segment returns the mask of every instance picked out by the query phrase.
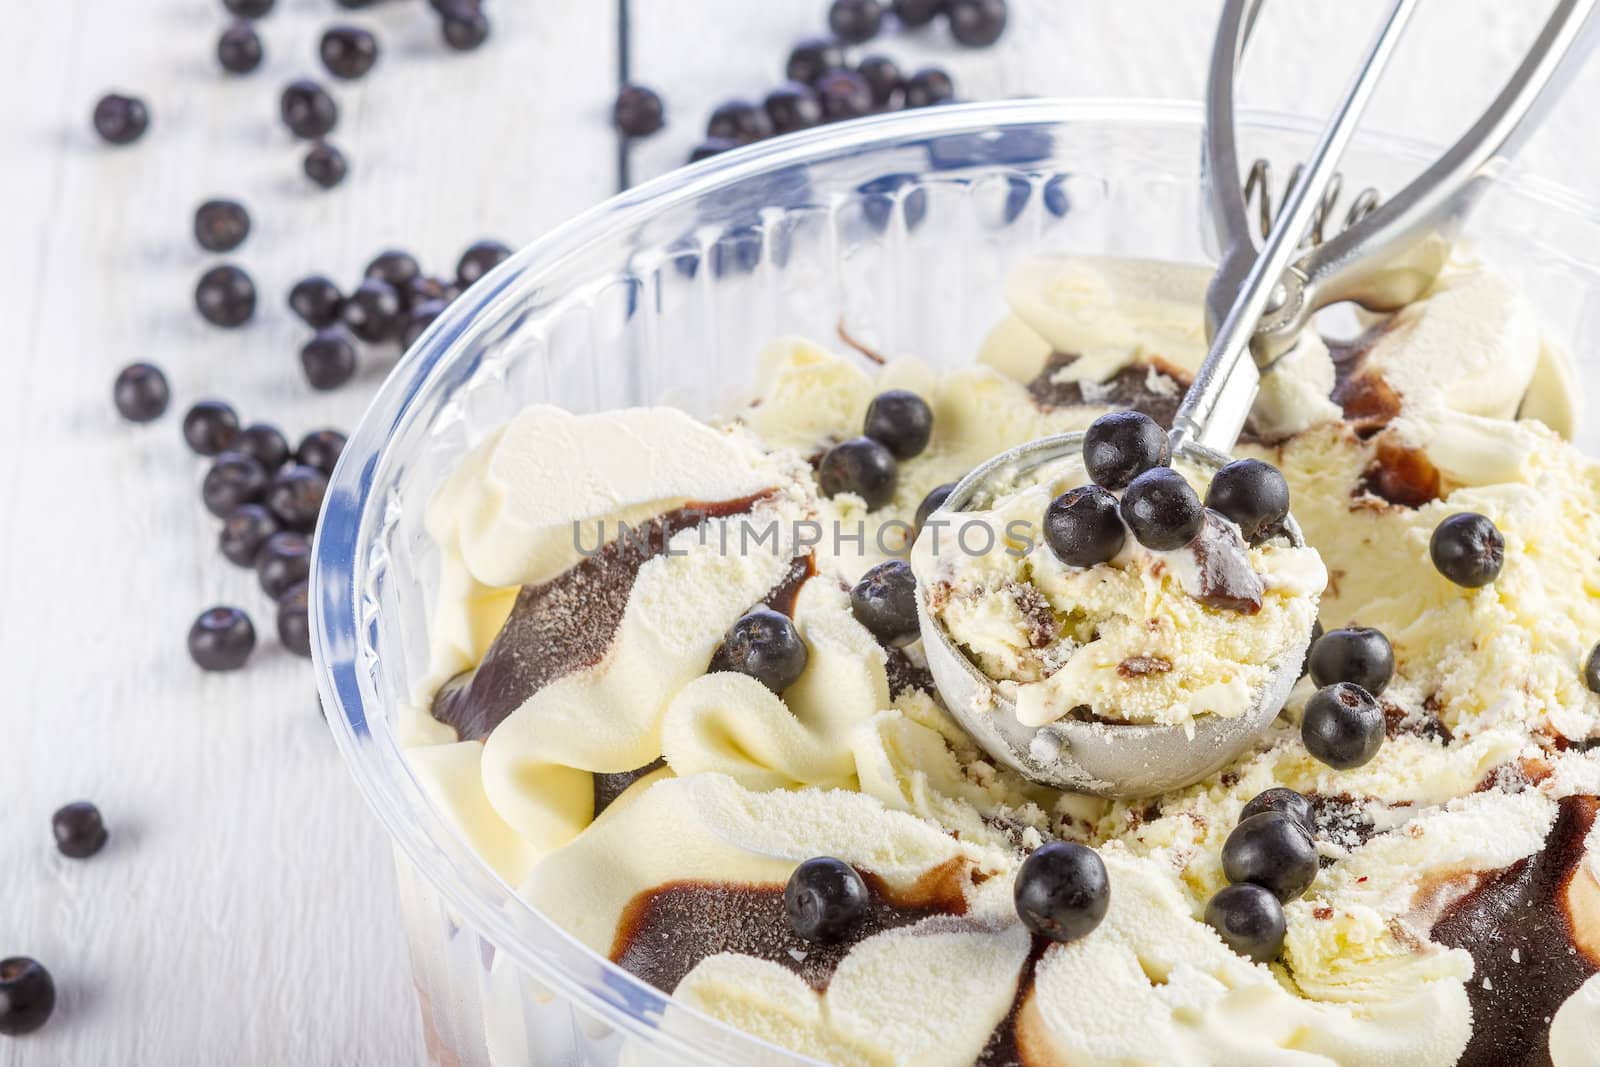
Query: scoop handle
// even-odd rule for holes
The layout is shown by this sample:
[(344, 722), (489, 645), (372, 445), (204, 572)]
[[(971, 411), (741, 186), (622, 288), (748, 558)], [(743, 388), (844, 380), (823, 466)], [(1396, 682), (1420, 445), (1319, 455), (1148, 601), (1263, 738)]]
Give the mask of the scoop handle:
[[(1235, 240), (1225, 253), (1207, 293), (1208, 326), (1214, 328), (1211, 347), (1174, 419), (1172, 434), (1174, 448), (1191, 442), (1226, 454), (1239, 437), (1259, 387), (1260, 375), (1249, 349), (1264, 314), (1282, 298), (1278, 282), (1295, 258), (1340, 160), (1419, 0), (1392, 0), (1388, 13), (1276, 219), (1259, 254), (1246, 241)], [(1260, 0), (1226, 0), (1216, 38), (1208, 78), (1206, 146), (1206, 175), (1216, 201), (1224, 179), (1237, 192), (1237, 147), (1234, 141), (1232, 85), (1245, 38)]]

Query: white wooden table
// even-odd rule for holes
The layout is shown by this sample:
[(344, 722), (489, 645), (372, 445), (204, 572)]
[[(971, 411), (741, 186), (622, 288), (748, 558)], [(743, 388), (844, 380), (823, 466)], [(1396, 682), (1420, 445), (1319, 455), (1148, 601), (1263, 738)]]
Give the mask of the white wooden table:
[[(422, 1060), (385, 839), (349, 783), (317, 710), (310, 667), (277, 647), (271, 609), (250, 575), (222, 561), (196, 492), (203, 465), (181, 447), (177, 423), (191, 401), (216, 394), (292, 433), (353, 423), (392, 358), (367, 362), (356, 383), (330, 396), (311, 393), (295, 358), (305, 333), (282, 303), (292, 281), (316, 270), (348, 283), (381, 247), (403, 246), (446, 273), (463, 245), (483, 235), (521, 244), (615, 191), (618, 146), (605, 121), (619, 74), (618, 0), (490, 0), (496, 33), (479, 54), (447, 53), (422, 0), (398, 0), (361, 13), (339, 12), (330, 0), (283, 0), (261, 27), (269, 59), (254, 76), (223, 78), (211, 57), (224, 18), (217, 0), (5, 0), (0, 24), (0, 438), (0, 840), (0, 955), (32, 954), (53, 970), (62, 999), (47, 1028), (25, 1039), (0, 1039), (0, 1064), (411, 1064)], [(1012, 29), (993, 51), (961, 52), (936, 32), (894, 33), (877, 43), (906, 65), (945, 64), (965, 98), (1034, 94), (1197, 97), (1216, 3), (1199, 0), (1012, 0)], [(669, 129), (633, 149), (635, 178), (662, 173), (683, 159), (716, 101), (760, 94), (779, 79), (789, 44), (822, 28), (826, 0), (630, 0), (631, 75), (667, 98)], [(1374, 126), (1432, 138), (1450, 137), (1490, 96), (1542, 14), (1494, 0), (1426, 4), (1372, 112)], [(1380, 2), (1298, 3), (1271, 6), (1247, 69), (1246, 104), (1319, 114), (1330, 105), (1380, 8)], [(335, 87), (352, 178), (331, 194), (312, 189), (299, 172), (300, 151), (276, 120), (276, 93), (290, 77), (321, 74), (313, 55), (320, 28), (338, 18), (378, 31), (385, 54), (367, 80)], [(210, 261), (189, 237), (193, 206), (213, 194), (247, 202), (256, 231), (235, 255), (261, 290), (257, 322), (234, 333), (206, 327), (192, 310), (192, 283)], [(1531, 168), (1592, 191), (1600, 172), (1593, 108), (1600, 103), (1600, 70), (1589, 70), (1525, 156)], [(216, 602), (250, 611), (262, 640), (246, 672), (204, 677), (187, 658), (183, 638), (196, 612)], [(136, 358), (161, 363), (175, 387), (172, 411), (151, 427), (121, 424), (108, 400), (113, 373)], [(113, 87), (143, 95), (154, 112), (150, 135), (128, 150), (100, 146), (87, 127), (94, 99)], [(99, 803), (113, 832), (106, 851), (84, 863), (55, 854), (48, 821), (57, 805), (80, 797)]]

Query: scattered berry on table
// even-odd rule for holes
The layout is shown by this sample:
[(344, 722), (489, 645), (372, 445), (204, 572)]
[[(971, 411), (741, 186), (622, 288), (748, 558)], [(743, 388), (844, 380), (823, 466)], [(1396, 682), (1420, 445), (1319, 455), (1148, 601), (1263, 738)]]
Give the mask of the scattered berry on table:
[(189, 631), (188, 648), (191, 657), (198, 666), (207, 671), (232, 671), (243, 666), (254, 648), (256, 639), (255, 630), (247, 614), (237, 608), (219, 605), (201, 613)]
[(1227, 464), (1216, 473), (1207, 491), (1206, 506), (1236, 523), (1247, 543), (1256, 544), (1273, 535), (1289, 512), (1290, 496), (1287, 483), (1280, 471), (1271, 465), (1256, 459), (1242, 459)]
[(954, 99), (955, 89), (951, 78), (944, 70), (934, 67), (928, 67), (917, 71), (905, 81), (905, 106), (910, 109), (936, 105)]
[(891, 11), (903, 26), (913, 28), (929, 24), (936, 16), (944, 13), (947, 0), (891, 0)]
[(364, 277), (385, 282), (393, 288), (397, 294), (404, 294), (409, 293), (412, 283), (421, 276), (420, 264), (413, 254), (397, 249), (389, 249), (376, 256), (365, 268)]
[[(495, 240), (485, 239), (474, 243), (465, 250), (457, 263), (456, 278), (457, 284), (463, 289), (468, 288), (511, 256), (511, 249), (503, 243)], [(434, 298), (445, 299), (446, 295), (441, 292)]]
[(1198, 497), (1181, 474), (1168, 467), (1155, 467), (1138, 475), (1124, 492), (1121, 504), (1121, 516), (1140, 544), (1154, 551), (1166, 551), (1183, 547), (1198, 533), (1204, 524), (1204, 509)]
[(277, 519), (288, 529), (308, 533), (314, 529), (327, 488), (327, 477), (320, 469), (296, 463), (285, 466), (273, 475), (265, 491), (265, 503)]
[(1281, 903), (1269, 890), (1251, 883), (1240, 883), (1225, 887), (1213, 896), (1205, 909), (1205, 920), (1233, 951), (1257, 963), (1269, 963), (1280, 955), (1286, 934), (1286, 921)]
[(301, 582), (287, 590), (277, 601), (276, 625), (280, 641), (288, 651), (300, 656), (309, 657), (311, 653), (308, 607), (309, 597), (309, 583)]
[(1355, 627), (1324, 632), (1310, 647), (1308, 666), (1313, 680), (1319, 688), (1338, 682), (1347, 682), (1359, 686), (1374, 696), (1381, 694), (1392, 679), (1396, 666), (1391, 644), (1385, 635), (1376, 629)]
[(280, 97), (280, 116), (285, 126), (297, 137), (308, 140), (320, 139), (333, 130), (337, 124), (339, 115), (337, 104), (323, 87), (311, 79), (297, 79), (284, 88)]
[(786, 615), (764, 607), (757, 607), (744, 615), (730, 629), (714, 654), (708, 669), (713, 672), (730, 671), (744, 674), (756, 679), (773, 692), (780, 694), (801, 676), (809, 659), (809, 652), (793, 623)]
[(693, 146), (688, 157), (688, 162), (693, 163), (715, 156), (736, 148), (740, 147), (739, 143), (725, 138), (715, 137), (708, 137)]
[(241, 505), (259, 500), (267, 487), (269, 475), (259, 462), (252, 457), (236, 451), (227, 451), (219, 454), (203, 478), (201, 494), (206, 509), (214, 516), (224, 518)]
[(1044, 539), (1059, 560), (1071, 566), (1090, 567), (1111, 560), (1123, 548), (1127, 532), (1120, 517), (1118, 500), (1109, 491), (1097, 485), (1074, 487), (1055, 498), (1045, 510), (1043, 528)]
[(49, 972), (35, 960), (25, 957), (12, 957), (0, 960), (0, 1035), (18, 1036), (38, 1030), (48, 1020), (54, 1009), (56, 993), (53, 980)]
[(404, 322), (404, 306), (394, 287), (380, 279), (368, 277), (352, 292), (342, 305), (341, 320), (361, 340), (372, 343), (396, 339)]
[(1301, 735), (1308, 752), (1321, 762), (1336, 769), (1345, 770), (1363, 766), (1375, 756), (1385, 739), (1385, 717), (1374, 696), (1359, 686), (1344, 681), (1320, 688), (1307, 702), (1302, 716)]
[(293, 286), (289, 294), (288, 303), (292, 311), (308, 325), (315, 329), (325, 328), (339, 322), (339, 313), (343, 303), (343, 295), (338, 286), (325, 276), (313, 275), (302, 279)]
[(308, 179), (321, 188), (330, 189), (342, 183), (348, 173), (348, 161), (340, 149), (325, 141), (317, 141), (308, 150), (303, 161), (303, 170)]
[(121, 146), (131, 144), (139, 140), (147, 131), (150, 121), (149, 111), (144, 101), (136, 97), (113, 93), (102, 97), (97, 103), (93, 112), (93, 127), (101, 138), (108, 143)]
[(786, 77), (790, 80), (808, 85), (813, 84), (824, 72), (845, 66), (845, 52), (839, 41), (830, 37), (813, 37), (800, 41), (791, 51), (786, 63)]
[(309, 433), (299, 443), (295, 452), (295, 458), (298, 463), (321, 471), (330, 477), (346, 443), (346, 436), (330, 428)]
[(262, 42), (253, 25), (247, 21), (238, 21), (226, 28), (218, 38), (216, 49), (217, 60), (225, 71), (234, 74), (246, 74), (255, 71), (264, 60), (264, 48)]
[(193, 451), (200, 456), (215, 456), (233, 447), (240, 430), (240, 423), (237, 414), (231, 406), (222, 401), (204, 400), (193, 405), (185, 415), (182, 427), (183, 437)]
[(251, 320), (256, 309), (256, 289), (253, 281), (245, 271), (231, 264), (223, 264), (208, 269), (200, 278), (195, 287), (195, 305), (202, 318), (212, 325), (230, 329), (239, 327)]
[(904, 102), (904, 80), (898, 64), (887, 56), (876, 54), (864, 57), (858, 63), (856, 69), (870, 87), (874, 106), (881, 109), (893, 110)]
[(452, 2), (435, 5), (441, 16), (441, 36), (450, 49), (463, 52), (476, 50), (488, 40), (491, 32), (490, 22), (480, 6), (469, 0), (454, 0)]
[(116, 377), (113, 390), (114, 405), (121, 416), (130, 422), (143, 423), (152, 421), (164, 414), (170, 404), (170, 389), (167, 379), (159, 367), (149, 363), (139, 362), (123, 368)]
[(870, 568), (851, 590), (850, 601), (854, 618), (885, 645), (898, 646), (910, 643), (919, 633), (916, 578), (909, 563), (903, 560), (890, 560)]
[(260, 586), (267, 595), (275, 600), (295, 585), (308, 579), (310, 571), (311, 551), (311, 540), (300, 532), (282, 531), (271, 536), (260, 549), (255, 565)]
[(100, 851), (109, 838), (100, 810), (93, 804), (86, 801), (78, 801), (66, 805), (57, 810), (52, 817), (52, 829), (57, 848), (60, 853), (71, 858), (81, 859), (89, 857)]
[(447, 305), (459, 296), (462, 288), (459, 283), (440, 276), (420, 275), (410, 283), (407, 293), (402, 294), (411, 306), (436, 300)]
[(664, 126), (664, 106), (660, 97), (652, 88), (636, 85), (623, 85), (614, 102), (612, 114), (613, 124), (620, 133), (631, 138), (640, 138), (656, 133)]
[(922, 453), (930, 442), (933, 425), (933, 414), (927, 402), (913, 391), (895, 389), (880, 393), (870, 402), (865, 416), (863, 434), (886, 446), (896, 459), (910, 459)]
[(241, 18), (260, 18), (270, 13), (275, 5), (275, 0), (223, 0), (223, 6), (232, 14)]
[(969, 47), (986, 47), (995, 43), (1003, 33), (1006, 26), (1008, 13), (1006, 0), (947, 0), (946, 11), (952, 35), (960, 43)]
[(1156, 467), (1166, 466), (1170, 461), (1170, 442), (1167, 434), (1151, 417), (1135, 411), (1115, 411), (1097, 418), (1085, 432), (1083, 443), (1083, 461), (1090, 476), (1096, 483), (1110, 490), (1125, 489), (1139, 474)]
[(763, 108), (744, 100), (732, 100), (719, 105), (712, 113), (707, 124), (706, 133), (708, 138), (728, 140), (736, 144), (749, 144), (771, 137), (774, 132), (772, 121)]
[(884, 12), (880, 0), (833, 0), (828, 12), (828, 26), (835, 36), (846, 43), (857, 44), (863, 43), (875, 37), (881, 29)]
[(345, 80), (361, 78), (373, 68), (379, 56), (379, 44), (375, 35), (367, 29), (348, 25), (330, 26), (323, 34), (319, 44), (319, 54), (326, 69), (334, 76)]
[(830, 448), (821, 459), (818, 469), (818, 479), (823, 495), (831, 498), (843, 493), (854, 493), (865, 501), (869, 510), (874, 510), (888, 503), (893, 495), (897, 479), (897, 463), (889, 449), (879, 441), (864, 436), (846, 440)]
[(1109, 906), (1110, 889), (1108, 875), (1102, 860), (1092, 848), (1076, 843), (1056, 841), (1042, 846), (1029, 855), (1017, 872), (1014, 885), (1014, 903), (1019, 919), (1033, 932), (1057, 942), (1070, 942), (1090, 934), (1104, 918)]
[(841, 68), (825, 72), (816, 81), (815, 88), (825, 118), (829, 121), (841, 121), (864, 116), (872, 112), (874, 104), (872, 89), (864, 77), (855, 71)]
[(411, 348), (428, 328), (447, 308), (446, 301), (434, 299), (414, 304), (408, 311), (400, 340), (401, 346), (406, 349)]
[(1478, 588), (1491, 583), (1498, 577), (1504, 562), (1505, 538), (1490, 519), (1480, 514), (1468, 512), (1449, 516), (1435, 528), (1430, 543), (1430, 557), (1440, 574), (1455, 584), (1468, 588)]
[(354, 376), (357, 364), (357, 351), (349, 333), (340, 327), (330, 327), (318, 331), (300, 350), (300, 362), (306, 381), (316, 390), (332, 390), (345, 384)]
[(1254, 883), (1270, 891), (1283, 903), (1302, 896), (1315, 879), (1319, 867), (1316, 849), (1312, 837), (1297, 820), (1280, 811), (1265, 811), (1240, 821), (1224, 842), (1221, 855), (1224, 872), (1230, 883)]
[(249, 503), (237, 508), (225, 518), (219, 536), (219, 549), (224, 558), (241, 567), (254, 568), (262, 548), (270, 537), (281, 531), (281, 524), (263, 504)]
[(775, 134), (782, 134), (810, 128), (820, 124), (823, 120), (822, 106), (815, 93), (806, 83), (790, 82), (779, 86), (768, 94), (763, 103), (763, 108), (771, 121)]
[(840, 860), (829, 857), (818, 857), (803, 862), (791, 874), (784, 891), (785, 914), (792, 931), (801, 938), (816, 943), (835, 943), (844, 939), (867, 914), (871, 897), (865, 882), (854, 868)]
[(196, 241), (204, 250), (220, 253), (232, 251), (240, 246), (249, 235), (251, 228), (251, 217), (244, 205), (236, 201), (227, 199), (212, 199), (204, 202), (196, 209), (193, 225), (193, 230)]

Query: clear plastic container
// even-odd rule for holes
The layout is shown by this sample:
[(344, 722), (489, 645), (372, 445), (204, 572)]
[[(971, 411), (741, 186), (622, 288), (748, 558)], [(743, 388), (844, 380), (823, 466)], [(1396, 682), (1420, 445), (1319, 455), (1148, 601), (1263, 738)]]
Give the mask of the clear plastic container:
[[(352, 437), (331, 486), (317, 543), (313, 585), (314, 645), (324, 706), (353, 776), (393, 838), (405, 923), (430, 1056), (437, 1065), (676, 1063), (779, 1064), (808, 1062), (674, 1007), (665, 996), (576, 943), (500, 881), (430, 806), (396, 742), (392, 718), (427, 667), (429, 608), (437, 586), (437, 554), (422, 526), (427, 497), (472, 445), (531, 402), (555, 403), (576, 411), (669, 402), (702, 417), (725, 411), (751, 394), (757, 352), (774, 337), (799, 333), (845, 350), (844, 336), (879, 353), (915, 355), (939, 367), (966, 365), (1004, 309), (1003, 284), (1011, 267), (1038, 251), (1149, 256), (1202, 263), (1209, 259), (1198, 181), (1200, 110), (1175, 103), (1023, 101), (932, 109), (795, 135), (670, 174), (599, 206), (516, 256), (451, 306), (398, 366)], [(1521, 280), (1557, 335), (1570, 341), (1589, 390), (1599, 384), (1600, 209), (1563, 189), (1526, 178), (1500, 184), (1479, 207), (1468, 232), (1487, 256)], [(1347, 195), (1367, 185), (1392, 194), (1436, 151), (1392, 137), (1359, 138), (1343, 165)], [(1261, 114), (1241, 121), (1242, 152), (1270, 159), (1281, 176), (1311, 148), (1316, 122)], [(1600, 447), (1600, 429), (1585, 428), (1586, 448)]]

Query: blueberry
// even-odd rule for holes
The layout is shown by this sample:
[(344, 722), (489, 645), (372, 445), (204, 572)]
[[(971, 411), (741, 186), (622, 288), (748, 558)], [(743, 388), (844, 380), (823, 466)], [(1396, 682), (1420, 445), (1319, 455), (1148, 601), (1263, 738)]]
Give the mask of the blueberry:
[(823, 73), (815, 83), (815, 89), (826, 121), (840, 121), (861, 117), (870, 113), (874, 107), (871, 87), (864, 77), (855, 71), (846, 69), (836, 69)]
[(475, 50), (485, 43), (490, 35), (491, 27), (487, 17), (480, 7), (465, 0), (457, 0), (452, 3), (442, 5), (441, 34), (445, 42), (451, 49), (464, 52)]
[(295, 453), (295, 458), (298, 463), (321, 471), (330, 477), (346, 443), (346, 437), (337, 431), (328, 429), (308, 433), (300, 442)]
[(231, 406), (221, 401), (208, 400), (198, 402), (189, 409), (184, 418), (182, 429), (183, 437), (193, 451), (201, 456), (215, 456), (232, 448), (240, 429), (238, 416)]
[(926, 25), (938, 15), (944, 13), (947, 0), (891, 0), (891, 8), (895, 16), (903, 26), (912, 28)]
[(1600, 644), (1597, 644), (1589, 653), (1584, 665), (1583, 672), (1586, 685), (1592, 692), (1600, 693)]
[(948, 482), (936, 487), (927, 494), (917, 508), (915, 515), (915, 527), (920, 530), (936, 510), (942, 506), (956, 486), (957, 482)]
[(330, 279), (320, 275), (312, 275), (298, 281), (291, 290), (288, 299), (291, 310), (308, 325), (314, 329), (322, 329), (333, 325), (338, 321), (344, 298), (342, 292)]
[(1275, 811), (1290, 817), (1309, 834), (1315, 836), (1315, 819), (1311, 802), (1301, 793), (1286, 787), (1272, 787), (1260, 793), (1244, 806), (1240, 816), (1240, 822), (1265, 811)]
[(101, 138), (108, 143), (120, 146), (131, 144), (139, 140), (148, 129), (150, 118), (148, 108), (140, 98), (113, 93), (102, 97), (96, 104), (93, 114), (93, 127)]
[(468, 288), (511, 256), (511, 248), (498, 241), (485, 239), (476, 242), (467, 248), (460, 258), (457, 266), (456, 277), (457, 284), (463, 289)]
[(1287, 483), (1280, 471), (1271, 465), (1256, 459), (1243, 459), (1226, 464), (1214, 476), (1207, 492), (1206, 506), (1236, 523), (1247, 543), (1255, 544), (1272, 535), (1289, 512), (1290, 498)]
[(612, 115), (614, 127), (627, 138), (641, 138), (657, 132), (664, 126), (664, 106), (659, 94), (647, 87), (636, 85), (623, 85), (614, 102)]
[[(419, 304), (435, 301), (447, 305), (455, 300), (461, 293), (462, 287), (458, 282), (440, 276), (420, 275), (411, 281), (407, 292), (402, 294), (403, 301), (413, 308)], [(483, 242), (490, 245), (494, 242)]]
[(365, 267), (364, 278), (384, 281), (402, 296), (402, 303), (411, 286), (422, 274), (419, 262), (412, 254), (399, 249), (388, 249), (377, 256)]
[(327, 29), (320, 40), (319, 53), (324, 65), (333, 76), (343, 79), (357, 79), (368, 73), (376, 63), (379, 53), (378, 41), (374, 34), (363, 28), (347, 25), (335, 25)]
[(404, 324), (404, 308), (399, 295), (392, 285), (380, 279), (368, 277), (354, 290), (342, 305), (341, 320), (361, 340), (371, 343), (397, 339)]
[(1395, 662), (1391, 644), (1383, 633), (1373, 628), (1344, 628), (1323, 633), (1310, 647), (1308, 665), (1312, 679), (1319, 688), (1338, 682), (1347, 682), (1361, 687), (1374, 696), (1381, 694), (1394, 676)]
[(259, 67), (264, 57), (263, 44), (253, 25), (246, 21), (238, 21), (224, 30), (217, 40), (216, 51), (218, 62), (226, 72), (237, 74), (251, 73)]
[(223, 5), (230, 13), (241, 18), (258, 18), (263, 17), (271, 11), (275, 5), (275, 0), (223, 0)]
[(883, 18), (883, 10), (880, 0), (833, 0), (828, 12), (828, 26), (835, 36), (846, 43), (859, 44), (872, 39), (880, 31)]
[(852, 590), (850, 597), (852, 612), (856, 620), (885, 645), (898, 646), (910, 643), (919, 633), (916, 579), (909, 563), (902, 560), (891, 560), (870, 568)]
[(1204, 525), (1204, 510), (1197, 495), (1182, 476), (1169, 467), (1155, 467), (1137, 476), (1125, 491), (1121, 504), (1122, 518), (1141, 544), (1154, 551), (1165, 551), (1179, 548), (1188, 543)]
[(1281, 903), (1271, 892), (1260, 886), (1248, 882), (1223, 887), (1208, 903), (1205, 913), (1205, 922), (1214, 928), (1231, 950), (1257, 963), (1269, 963), (1280, 955), (1286, 934), (1286, 922)]
[(55, 987), (50, 973), (34, 959), (23, 957), (12, 957), (0, 960), (0, 1035), (15, 1036), (30, 1033), (40, 1028), (49, 1019), (55, 1004)]
[(1282, 903), (1302, 896), (1315, 879), (1319, 866), (1315, 846), (1310, 835), (1296, 820), (1280, 811), (1264, 811), (1240, 822), (1224, 842), (1221, 855), (1225, 875), (1231, 883), (1253, 883), (1271, 891)]
[(1017, 873), (1014, 886), (1014, 902), (1017, 913), (1025, 926), (1035, 933), (1058, 942), (1074, 941), (1092, 932), (1104, 918), (1109, 905), (1109, 878), (1103, 862), (1094, 850), (1080, 844), (1056, 841), (1043, 845), (1028, 856)]
[(915, 72), (905, 83), (905, 105), (909, 108), (918, 108), (936, 105), (954, 99), (955, 91), (952, 79), (944, 70), (934, 67), (928, 67)]
[(299, 656), (310, 657), (311, 649), (308, 609), (309, 591), (308, 583), (302, 582), (293, 586), (278, 598), (276, 625), (280, 641), (287, 650)]
[(268, 483), (268, 475), (259, 462), (252, 457), (235, 451), (227, 451), (218, 455), (203, 479), (201, 496), (207, 510), (219, 518), (226, 516), (242, 504), (254, 502), (260, 498)]
[(82, 859), (95, 855), (105, 844), (108, 837), (100, 811), (93, 803), (80, 801), (65, 805), (54, 813), (52, 820), (52, 828), (58, 851), (71, 858)]
[(231, 671), (242, 667), (253, 650), (256, 637), (254, 628), (248, 616), (236, 607), (218, 606), (207, 610), (197, 618), (188, 635), (188, 650), (195, 663), (206, 671)]
[(889, 57), (877, 53), (863, 58), (857, 64), (857, 71), (870, 87), (874, 106), (892, 110), (897, 102), (903, 103), (903, 78), (899, 66)]
[(823, 121), (822, 107), (814, 91), (806, 83), (790, 82), (778, 87), (768, 94), (763, 103), (763, 108), (771, 121), (775, 133), (782, 134), (814, 127)]
[(265, 504), (274, 515), (287, 529), (308, 532), (314, 529), (327, 488), (327, 477), (321, 470), (297, 463), (282, 467), (272, 478), (265, 492)]
[(346, 331), (338, 326), (318, 331), (300, 350), (300, 360), (305, 379), (316, 390), (329, 390), (342, 386), (352, 378), (356, 369), (357, 355), (354, 343)]
[(708, 137), (724, 139), (740, 144), (749, 144), (771, 137), (774, 131), (771, 119), (761, 107), (743, 100), (732, 100), (719, 105), (711, 114), (706, 131)]
[(1054, 499), (1044, 513), (1044, 539), (1059, 560), (1071, 566), (1090, 567), (1109, 561), (1122, 549), (1126, 538), (1126, 531), (1119, 513), (1118, 500), (1107, 490), (1093, 484), (1070, 489)]
[(709, 137), (693, 145), (687, 161), (693, 163), (715, 156), (739, 147), (737, 142), (725, 138)]
[(170, 400), (170, 389), (164, 373), (155, 365), (141, 362), (129, 365), (119, 372), (114, 382), (113, 395), (114, 405), (121, 416), (130, 422), (145, 423), (157, 419), (167, 410)]
[(1301, 737), (1308, 751), (1314, 758), (1336, 769), (1345, 770), (1363, 766), (1375, 756), (1385, 739), (1385, 717), (1376, 700), (1363, 687), (1347, 682), (1338, 682), (1320, 689), (1307, 702), (1302, 716)]
[(844, 939), (867, 914), (870, 898), (866, 884), (854, 868), (842, 861), (828, 857), (817, 857), (801, 863), (790, 876), (784, 891), (784, 909), (791, 930), (802, 939), (818, 943), (835, 943)]
[(236, 201), (223, 199), (212, 199), (204, 202), (197, 209), (194, 217), (193, 230), (197, 243), (206, 250), (219, 253), (231, 251), (243, 243), (251, 229), (251, 219), (245, 207)]
[(825, 37), (815, 37), (803, 40), (792, 49), (786, 63), (786, 76), (789, 80), (811, 86), (824, 72), (845, 66), (845, 56), (843, 48), (836, 39)]
[(243, 428), (231, 449), (256, 459), (268, 473), (275, 471), (289, 458), (290, 450), (284, 435), (275, 426), (258, 423)]
[(195, 291), (195, 304), (200, 315), (210, 324), (224, 328), (236, 328), (246, 323), (253, 317), (256, 305), (256, 288), (250, 276), (237, 266), (225, 264), (208, 269), (198, 280)]
[(219, 534), (219, 550), (224, 557), (238, 566), (254, 568), (262, 548), (268, 540), (281, 529), (281, 524), (264, 505), (248, 502), (227, 515)]
[(338, 108), (332, 97), (317, 83), (309, 79), (298, 79), (286, 86), (280, 96), (280, 116), (285, 126), (298, 138), (309, 140), (320, 139), (333, 130), (338, 123)]
[(897, 464), (893, 455), (885, 445), (869, 437), (858, 437), (843, 441), (829, 449), (822, 458), (818, 470), (818, 479), (824, 496), (831, 498), (843, 493), (855, 493), (865, 501), (869, 510), (875, 510), (891, 500), (897, 479)]
[(1493, 582), (1499, 574), (1503, 565), (1505, 544), (1503, 536), (1491, 520), (1480, 514), (1467, 512), (1448, 517), (1436, 527), (1430, 542), (1430, 556), (1439, 573), (1455, 584), (1468, 588), (1478, 588)]
[(914, 458), (925, 450), (931, 437), (933, 422), (933, 414), (928, 404), (918, 394), (905, 390), (890, 390), (877, 395), (870, 403), (865, 416), (863, 434), (885, 445), (897, 460)]
[(330, 143), (318, 140), (308, 151), (303, 161), (303, 170), (308, 179), (321, 188), (330, 189), (342, 183), (348, 173), (348, 163), (342, 151)]
[(400, 341), (402, 347), (408, 349), (412, 347), (426, 330), (448, 306), (442, 300), (428, 300), (415, 305), (408, 311), (405, 324), (402, 329)]
[(261, 548), (255, 564), (259, 583), (266, 594), (275, 600), (295, 585), (308, 579), (310, 571), (311, 541), (299, 532), (283, 531), (271, 536)]
[(1005, 0), (948, 0), (947, 12), (952, 34), (958, 42), (969, 47), (986, 47), (995, 43), (1003, 33), (1007, 22), (1007, 5)]
[(1115, 411), (1097, 418), (1084, 434), (1083, 460), (1090, 477), (1097, 483), (1111, 490), (1123, 490), (1140, 474), (1153, 468), (1168, 466), (1171, 457), (1170, 441), (1165, 431), (1148, 416), (1136, 411)]
[(751, 676), (779, 695), (802, 675), (809, 658), (808, 650), (791, 620), (785, 615), (764, 607), (756, 607), (735, 623), (712, 658), (709, 671), (731, 671)]

